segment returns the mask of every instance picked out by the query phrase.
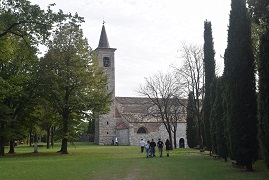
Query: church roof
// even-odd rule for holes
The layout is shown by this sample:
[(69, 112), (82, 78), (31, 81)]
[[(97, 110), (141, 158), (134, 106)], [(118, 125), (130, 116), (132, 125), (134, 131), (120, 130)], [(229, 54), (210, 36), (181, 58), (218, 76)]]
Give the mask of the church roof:
[(99, 48), (110, 48), (106, 32), (104, 24), (103, 24), (101, 33), (99, 42), (98, 47)]
[(127, 104), (133, 104), (142, 103), (146, 103), (150, 102), (150, 99), (149, 98), (139, 97), (116, 97), (116, 98), (120, 103)]
[(128, 129), (128, 127), (123, 123), (122, 123), (118, 125), (117, 124), (116, 129), (120, 130), (121, 128), (121, 130), (124, 129)]
[(118, 109), (119, 113), (122, 114), (147, 114), (148, 112), (148, 108), (152, 106), (152, 103), (149, 98), (145, 98), (131, 97), (115, 97), (116, 102), (119, 106), (120, 104), (120, 109)]
[[(145, 122), (143, 123), (150, 122), (156, 122), (160, 121), (160, 120), (149, 115), (149, 109), (153, 106), (154, 106), (152, 102), (149, 98), (131, 97), (115, 97), (115, 114), (116, 118), (122, 118), (126, 120), (131, 123), (138, 122)], [(182, 115), (178, 115), (179, 121), (180, 122), (186, 122), (186, 114), (180, 114)], [(182, 103), (187, 103), (187, 101), (182, 99)]]

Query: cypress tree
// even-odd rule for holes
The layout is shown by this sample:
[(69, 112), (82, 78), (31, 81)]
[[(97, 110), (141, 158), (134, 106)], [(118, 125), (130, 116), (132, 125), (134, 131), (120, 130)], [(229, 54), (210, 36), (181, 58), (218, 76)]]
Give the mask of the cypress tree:
[(269, 0), (248, 0), (249, 10), (251, 14), (253, 22), (255, 22), (257, 29), (253, 32), (254, 36), (260, 36), (259, 40), (260, 40), (259, 48), (257, 58), (257, 65), (259, 77), (259, 83), (258, 106), (258, 125), (259, 131), (258, 135), (260, 142), (261, 148), (264, 155), (266, 165), (269, 170), (269, 140), (268, 142), (269, 134), (269, 105), (268, 101), (269, 97), (269, 87), (268, 83), (269, 77), (268, 78), (269, 70), (269, 7)]
[(260, 43), (259, 56), (258, 63), (259, 85), (258, 107), (258, 114), (259, 138), (267, 167), (269, 168), (269, 101), (268, 103), (269, 97), (269, 86), (268, 81), (269, 83), (269, 78), (268, 73), (269, 75), (269, 32), (268, 32), (261, 37)]
[(217, 144), (216, 139), (216, 121), (217, 121), (216, 117), (217, 115), (215, 109), (215, 103), (217, 94), (216, 89), (216, 77), (212, 83), (211, 82), (210, 91), (210, 117), (209, 121), (210, 125), (210, 137), (211, 143), (212, 153), (217, 154), (218, 154)]
[(187, 114), (187, 125), (186, 129), (187, 141), (188, 145), (190, 148), (194, 148), (198, 143), (198, 132), (197, 123), (195, 119), (194, 111), (195, 105), (193, 92), (190, 92), (188, 96)]
[(223, 91), (222, 78), (220, 77), (218, 78), (216, 78), (214, 82), (215, 86), (215, 97), (214, 102), (212, 108), (212, 115), (211, 119), (215, 120), (214, 121), (214, 125), (215, 125), (213, 129), (215, 133), (214, 134), (213, 144), (217, 152), (216, 153), (218, 154), (227, 161), (228, 151), (226, 140), (226, 129), (227, 131), (226, 124), (226, 120), (224, 116), (223, 103)]
[(205, 82), (205, 93), (203, 105), (203, 115), (204, 123), (205, 143), (206, 145), (208, 150), (211, 150), (212, 143), (211, 140), (211, 135), (210, 126), (211, 128), (210, 122), (210, 118), (211, 110), (210, 103), (211, 85), (215, 77), (215, 61), (214, 57), (215, 53), (213, 46), (213, 40), (212, 33), (211, 22), (206, 20), (204, 23), (204, 62)]
[(252, 171), (252, 162), (257, 161), (258, 153), (257, 128), (257, 107), (255, 87), (255, 78), (254, 71), (255, 67), (251, 39), (251, 30), (250, 19), (248, 18), (246, 6), (246, 0), (232, 0), (230, 16), (230, 24), (228, 32), (228, 42), (224, 60), (225, 67), (224, 70), (224, 76), (226, 85), (225, 94), (225, 116), (227, 120), (228, 131), (229, 149), (231, 159), (235, 159), (239, 165), (245, 165), (248, 171)]

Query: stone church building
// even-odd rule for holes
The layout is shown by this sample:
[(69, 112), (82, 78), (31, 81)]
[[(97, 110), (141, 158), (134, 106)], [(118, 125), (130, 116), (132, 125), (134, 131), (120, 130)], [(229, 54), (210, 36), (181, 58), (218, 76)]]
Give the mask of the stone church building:
[[(163, 142), (168, 138), (168, 134), (165, 127), (163, 123), (159, 120), (148, 115), (148, 109), (153, 106), (149, 98), (131, 97), (115, 97), (115, 54), (116, 48), (110, 48), (104, 24), (103, 24), (102, 28), (99, 42), (98, 46), (95, 50), (97, 54), (98, 58), (99, 66), (104, 67), (105, 71), (109, 78), (107, 88), (108, 92), (113, 92), (112, 96), (113, 102), (110, 108), (110, 112), (107, 114), (98, 116), (95, 121), (95, 143), (101, 145), (107, 145), (111, 144), (113, 140), (117, 139), (119, 145), (133, 145), (138, 146), (140, 139), (149, 140), (154, 139), (156, 143), (158, 139), (161, 138)], [(176, 136), (177, 148), (181, 147), (183, 148), (187, 147), (186, 130), (186, 114), (181, 116), (181, 120), (177, 123), (177, 131)]]

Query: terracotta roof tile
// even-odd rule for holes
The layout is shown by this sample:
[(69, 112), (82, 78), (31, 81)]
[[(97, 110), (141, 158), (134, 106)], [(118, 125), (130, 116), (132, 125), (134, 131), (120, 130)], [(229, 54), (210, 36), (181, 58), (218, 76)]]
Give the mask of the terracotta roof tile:
[(128, 127), (123, 123), (119, 124), (117, 127), (116, 125), (116, 129), (120, 130), (121, 129), (128, 129)]

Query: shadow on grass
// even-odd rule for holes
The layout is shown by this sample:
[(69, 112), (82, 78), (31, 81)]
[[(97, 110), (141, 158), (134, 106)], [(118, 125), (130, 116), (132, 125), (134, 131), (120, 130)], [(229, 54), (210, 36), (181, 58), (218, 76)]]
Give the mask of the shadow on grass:
[(6, 155), (2, 158), (13, 158), (28, 157), (36, 157), (51, 156), (69, 155), (70, 155), (73, 153), (69, 154), (61, 154), (61, 152), (40, 152), (36, 153), (32, 152), (29, 153), (29, 152), (25, 153), (18, 153), (8, 154), (10, 153), (4, 154)]

